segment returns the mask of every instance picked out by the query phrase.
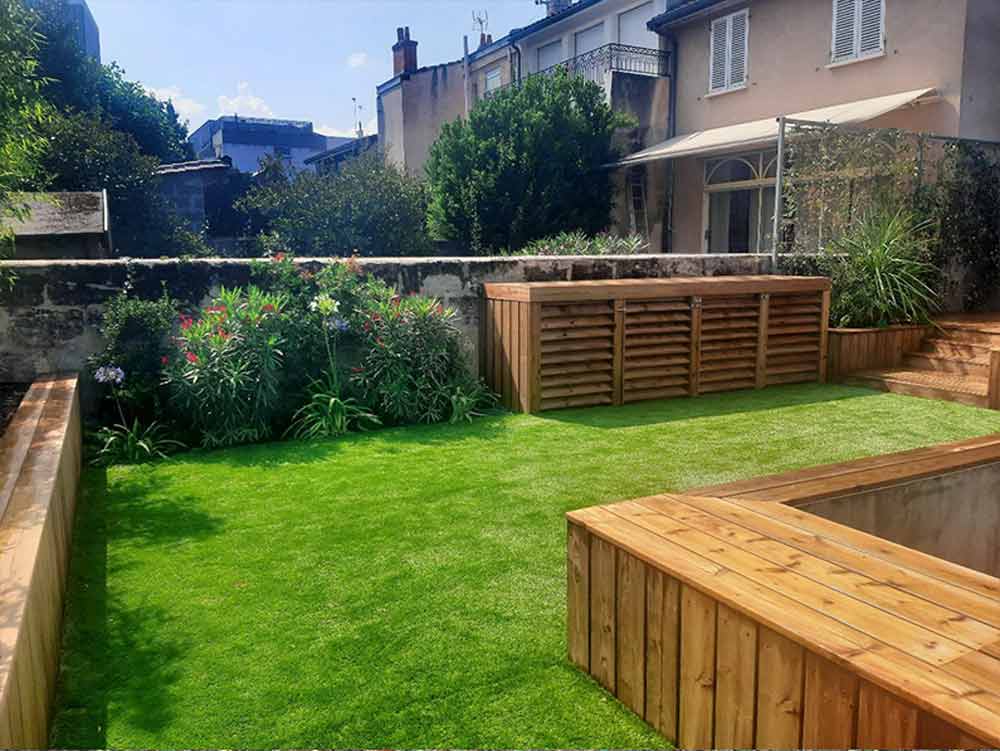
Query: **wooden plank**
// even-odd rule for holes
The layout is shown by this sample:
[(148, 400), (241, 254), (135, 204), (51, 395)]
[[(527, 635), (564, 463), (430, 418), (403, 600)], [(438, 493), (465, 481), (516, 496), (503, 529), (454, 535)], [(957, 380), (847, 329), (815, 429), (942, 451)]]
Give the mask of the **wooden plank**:
[(803, 727), (802, 748), (846, 749), (855, 747), (855, 732), (859, 684), (858, 675), (808, 651), (805, 658), (805, 677), (803, 707)]
[(820, 383), (825, 383), (827, 379), (829, 319), (831, 299), (831, 291), (827, 289), (822, 292), (822, 301), (820, 317), (820, 344), (818, 368), (819, 375), (818, 379)]
[(622, 387), (624, 376), (624, 355), (626, 346), (624, 338), (625, 320), (625, 302), (615, 300), (614, 305), (614, 320), (613, 349), (614, 353), (613, 370), (612, 403), (618, 405), (622, 404)]
[(492, 320), (494, 300), (484, 299), (483, 304), (482, 315), (481, 358), (481, 375), (489, 387), (493, 390), (493, 364), (494, 350)]
[(680, 660), (680, 583), (675, 579), (650, 566), (647, 571), (646, 678), (646, 703), (643, 718), (672, 743), (676, 743), (678, 728), (678, 695)]
[(756, 388), (761, 389), (767, 385), (768, 348), (768, 333), (770, 310), (770, 297), (766, 292), (760, 295), (759, 303), (757, 345), (756, 360)]
[(990, 362), (987, 388), (988, 408), (995, 410), (1000, 409), (1000, 349), (992, 349), (990, 352)]
[(611, 544), (600, 538), (591, 537), (590, 549), (590, 671), (596, 680), (613, 693), (616, 689), (616, 622), (615, 618), (616, 548)]
[(862, 748), (906, 749), (915, 748), (917, 744), (918, 712), (914, 706), (902, 701), (887, 691), (866, 681), (862, 681), (860, 686), (857, 727), (857, 746)]
[(646, 564), (635, 557), (619, 551), (617, 559), (616, 612), (616, 695), (622, 703), (641, 716), (645, 710), (645, 649), (646, 643), (645, 626)]
[(678, 743), (683, 748), (703, 749), (712, 747), (713, 735), (715, 685), (716, 613), (716, 600), (689, 586), (681, 586), (681, 620)]
[(757, 721), (755, 747), (781, 749), (802, 747), (802, 700), (805, 654), (803, 647), (767, 628), (761, 628), (759, 632), (758, 661)]
[(915, 745), (922, 749), (984, 749), (989, 748), (989, 744), (963, 732), (958, 728), (928, 712), (919, 711), (917, 722), (917, 740)]
[(830, 279), (823, 277), (802, 277), (763, 275), (745, 275), (718, 277), (681, 277), (558, 282), (500, 283), (484, 283), (484, 291), (487, 298), (564, 304), (614, 298), (630, 300), (646, 300), (667, 297), (709, 296), (722, 298), (766, 292), (773, 294), (800, 294), (829, 289)]
[(569, 659), (583, 669), (589, 671), (590, 663), (590, 583), (589, 577), (590, 557), (590, 533), (581, 526), (568, 522), (567, 527), (567, 638)]
[(689, 393), (693, 398), (700, 393), (700, 382), (702, 347), (702, 323), (703, 317), (702, 298), (693, 295), (690, 302), (691, 306), (691, 337), (689, 354), (690, 362), (690, 374)]
[(510, 398), (512, 410), (521, 410), (520, 378), (522, 361), (521, 353), (522, 337), (522, 327), (520, 311), (528, 303), (514, 302), (509, 302), (509, 309), (510, 319), (509, 326), (510, 346), (511, 354), (509, 370), (510, 374), (511, 393)]
[(500, 399), (500, 403), (503, 404), (503, 372), (504, 366), (502, 320), (502, 301), (493, 301), (491, 312), (491, 329), (493, 340), (493, 375), (491, 387)]
[(717, 616), (717, 643), (714, 748), (751, 748), (754, 742), (754, 723), (756, 679), (757, 641), (757, 624), (749, 618), (720, 603)]

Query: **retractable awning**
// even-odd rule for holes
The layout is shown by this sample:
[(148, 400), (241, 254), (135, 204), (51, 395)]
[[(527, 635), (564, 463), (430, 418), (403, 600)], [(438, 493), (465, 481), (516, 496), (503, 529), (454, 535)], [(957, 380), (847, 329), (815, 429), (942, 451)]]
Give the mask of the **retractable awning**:
[[(777, 117), (701, 131), (675, 137), (626, 157), (608, 166), (619, 167), (696, 155), (703, 155), (767, 146), (777, 141), (779, 126)], [(933, 97), (936, 93), (934, 88), (926, 88), (786, 115), (786, 119), (843, 125), (863, 123), (921, 100)]]

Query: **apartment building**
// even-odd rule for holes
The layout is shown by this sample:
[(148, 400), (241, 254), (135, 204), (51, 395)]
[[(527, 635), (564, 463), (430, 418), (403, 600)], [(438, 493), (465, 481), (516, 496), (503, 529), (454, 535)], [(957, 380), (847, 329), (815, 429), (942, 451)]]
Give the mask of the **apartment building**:
[[(1000, 140), (1000, 18), (998, 0), (674, 0), (649, 23), (673, 58), (675, 88), (670, 108), (671, 138), (622, 159), (618, 171), (645, 185), (653, 248), (677, 252), (769, 252), (773, 244), (778, 116), (822, 122), (896, 128), (953, 137)], [(631, 196), (626, 192), (618, 204), (627, 204)]]

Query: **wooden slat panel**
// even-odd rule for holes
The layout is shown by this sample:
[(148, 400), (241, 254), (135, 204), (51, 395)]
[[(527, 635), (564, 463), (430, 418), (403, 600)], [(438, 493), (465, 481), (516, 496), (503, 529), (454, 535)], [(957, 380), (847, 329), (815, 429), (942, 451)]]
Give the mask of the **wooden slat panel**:
[(623, 399), (622, 394), (623, 389), (625, 344), (624, 335), (626, 320), (625, 308), (624, 303), (616, 302), (614, 306), (614, 330), (613, 334), (614, 352), (612, 390), (612, 403), (621, 405)]
[(718, 607), (715, 716), (715, 748), (751, 748), (754, 742), (754, 727), (757, 645), (757, 626), (754, 621), (720, 603)]
[(767, 293), (760, 295), (758, 322), (758, 334), (756, 358), (756, 386), (759, 390), (767, 385), (768, 331), (770, 312), (770, 297)]
[(857, 745), (861, 748), (909, 749), (917, 746), (917, 738), (918, 712), (916, 708), (900, 700), (888, 692), (866, 681), (861, 681), (859, 693)]
[(921, 711), (918, 713), (917, 728), (917, 740), (915, 745), (922, 749), (989, 749), (989, 744), (963, 732), (954, 726), (927, 712)]
[(590, 661), (590, 534), (583, 527), (569, 522), (567, 530), (567, 630), (568, 652), (570, 660), (585, 670), (589, 671)]
[(510, 365), (511, 385), (511, 409), (522, 409), (520, 387), (523, 362), (522, 357), (522, 328), (521, 311), (528, 303), (510, 302), (510, 322), (509, 327), (511, 343), (511, 361)]
[(590, 670), (595, 679), (610, 691), (614, 692), (616, 688), (616, 651), (615, 647), (616, 633), (615, 611), (616, 563), (616, 548), (600, 538), (594, 537), (590, 541)]
[(859, 683), (857, 675), (807, 651), (805, 667), (804, 709), (802, 747), (807, 748), (855, 748), (855, 731)]
[(710, 748), (713, 741), (714, 700), (715, 690), (716, 601), (687, 585), (681, 587), (681, 621), (678, 744), (684, 748)]
[(647, 570), (647, 594), (646, 702), (644, 718), (672, 743), (676, 743), (678, 727), (678, 695), (680, 660), (680, 582), (653, 568)]
[(617, 560), (616, 616), (616, 696), (628, 707), (641, 716), (645, 710), (645, 648), (646, 644), (645, 623), (646, 565), (638, 559), (619, 550)]
[(767, 628), (761, 628), (759, 634), (756, 748), (800, 748), (802, 728), (802, 696), (804, 669), (804, 648)]

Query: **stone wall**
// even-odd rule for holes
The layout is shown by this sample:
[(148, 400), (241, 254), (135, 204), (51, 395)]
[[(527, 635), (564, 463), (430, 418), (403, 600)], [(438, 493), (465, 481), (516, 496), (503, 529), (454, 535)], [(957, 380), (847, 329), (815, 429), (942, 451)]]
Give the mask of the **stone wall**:
[[(196, 260), (11, 261), (1, 264), (14, 268), (19, 277), (12, 292), (0, 296), (0, 381), (29, 381), (41, 374), (79, 370), (88, 356), (102, 348), (98, 330), (105, 301), (121, 290), (130, 272), (135, 293), (147, 297), (159, 296), (163, 286), (175, 297), (190, 306), (202, 305), (218, 287), (242, 285), (250, 282), (250, 261), (245, 259), (200, 259)], [(363, 268), (395, 286), (403, 294), (414, 292), (435, 296), (459, 312), (473, 362), (477, 361), (483, 283), (494, 281), (544, 281), (768, 273), (770, 258), (758, 255), (649, 255), (617, 257), (533, 257), (362, 259)], [(318, 267), (329, 260), (300, 259), (301, 265)]]

